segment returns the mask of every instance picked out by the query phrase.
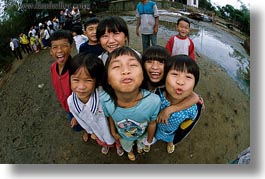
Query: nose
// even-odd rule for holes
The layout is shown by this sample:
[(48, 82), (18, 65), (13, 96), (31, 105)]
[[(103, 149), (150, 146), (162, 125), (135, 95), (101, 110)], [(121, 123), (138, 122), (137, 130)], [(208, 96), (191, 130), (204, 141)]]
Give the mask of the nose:
[(177, 84), (180, 85), (184, 85), (184, 80), (182, 78), (178, 78), (180, 79), (177, 79)]
[(122, 72), (121, 70), (122, 75), (126, 75), (130, 74), (130, 70), (129, 66), (125, 65), (122, 67)]
[(83, 82), (79, 82), (77, 86), (78, 89), (81, 90), (85, 89), (85, 86)]
[(109, 34), (108, 42), (114, 42), (115, 40), (114, 34), (112, 33)]
[(130, 74), (130, 71), (128, 70), (124, 70), (122, 73), (122, 75), (126, 75)]
[(158, 63), (160, 62), (156, 61), (152, 61), (152, 65), (151, 68), (153, 69), (157, 69), (158, 67)]

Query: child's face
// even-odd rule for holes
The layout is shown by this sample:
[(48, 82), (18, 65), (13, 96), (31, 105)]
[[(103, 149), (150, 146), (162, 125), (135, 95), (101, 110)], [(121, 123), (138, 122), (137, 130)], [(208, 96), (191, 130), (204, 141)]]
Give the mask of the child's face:
[(185, 72), (177, 71), (174, 69), (170, 69), (166, 77), (166, 82), (165, 86), (167, 91), (167, 98), (171, 103), (172, 104), (176, 104), (180, 102), (185, 98), (190, 95), (193, 91), (193, 90), (195, 83), (195, 78), (193, 74)]
[(138, 90), (142, 83), (143, 79), (143, 71), (141, 65), (137, 60), (135, 57), (127, 55), (121, 55), (123, 56), (118, 56), (118, 57), (111, 60), (108, 69), (108, 82), (112, 87), (116, 93), (119, 92), (125, 93), (128, 92), (132, 92), (136, 90)]
[(179, 36), (184, 37), (185, 37), (189, 34), (190, 30), (189, 23), (186, 22), (182, 20), (182, 22), (181, 20), (177, 26), (176, 24), (176, 30), (179, 32)]
[(164, 73), (164, 63), (157, 60), (147, 60), (146, 62), (145, 60), (144, 66), (148, 76), (151, 82), (156, 83), (160, 82), (162, 80)]
[(61, 40), (57, 40), (51, 41), (51, 46), (50, 53), (52, 57), (56, 60), (59, 65), (64, 66), (68, 59), (70, 55), (71, 51), (71, 46), (68, 40), (69, 39), (59, 39)]
[(70, 80), (71, 87), (72, 91), (76, 93), (77, 97), (84, 103), (87, 103), (89, 99), (95, 88), (95, 86), (96, 80), (91, 77), (89, 73), (85, 68), (86, 67), (81, 67), (74, 73), (76, 74), (71, 75)]
[(112, 32), (108, 32), (108, 30), (107, 28), (104, 35), (100, 37), (100, 43), (103, 48), (108, 52), (110, 53), (116, 49), (125, 45), (126, 43), (127, 38), (123, 32), (118, 32), (114, 33)]
[(96, 31), (98, 26), (98, 22), (97, 24), (91, 24), (86, 27), (85, 32), (84, 32), (87, 37), (88, 37), (90, 43), (91, 42), (97, 43), (98, 41), (96, 37)]

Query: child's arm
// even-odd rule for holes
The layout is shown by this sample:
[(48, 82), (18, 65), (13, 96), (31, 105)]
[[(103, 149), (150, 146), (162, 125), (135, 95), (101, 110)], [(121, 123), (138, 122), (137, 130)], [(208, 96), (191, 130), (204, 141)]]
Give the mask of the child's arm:
[(175, 112), (183, 110), (195, 104), (199, 101), (199, 96), (194, 92), (193, 92), (186, 98), (181, 102), (178, 104), (171, 105), (168, 107), (160, 111), (160, 112), (157, 117), (157, 119), (156, 121), (160, 123), (168, 123), (168, 119), (171, 114)]
[(116, 132), (116, 128), (113, 120), (112, 117), (108, 117), (109, 124), (110, 130), (111, 133), (115, 140), (117, 140), (121, 138), (119, 134)]
[(148, 143), (152, 143), (153, 142), (153, 138), (155, 134), (156, 129), (156, 125), (157, 125), (156, 121), (151, 121), (148, 126), (147, 131), (148, 136), (147, 137), (147, 141)]

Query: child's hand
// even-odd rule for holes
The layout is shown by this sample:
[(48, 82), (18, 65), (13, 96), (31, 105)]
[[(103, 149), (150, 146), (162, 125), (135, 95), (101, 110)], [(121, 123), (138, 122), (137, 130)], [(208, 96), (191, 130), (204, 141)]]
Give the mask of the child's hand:
[(72, 128), (78, 124), (77, 120), (73, 117), (71, 120), (71, 128)]
[(159, 123), (163, 123), (168, 124), (168, 119), (171, 113), (167, 110), (169, 108), (164, 108), (166, 109), (161, 110), (157, 117), (156, 121)]

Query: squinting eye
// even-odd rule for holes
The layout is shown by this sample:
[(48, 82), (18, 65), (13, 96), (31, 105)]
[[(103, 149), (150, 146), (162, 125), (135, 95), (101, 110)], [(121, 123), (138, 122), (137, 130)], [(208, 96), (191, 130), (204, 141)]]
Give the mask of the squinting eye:
[(120, 68), (119, 67), (119, 66), (113, 66), (112, 69)]
[(102, 38), (106, 39), (107, 37), (108, 39), (108, 35), (103, 35)]
[(135, 64), (132, 64), (129, 66), (133, 67), (137, 67), (139, 65)]
[(71, 81), (76, 82), (80, 81), (77, 79), (72, 79)]
[(85, 80), (89, 83), (93, 82), (93, 79), (92, 79)]

